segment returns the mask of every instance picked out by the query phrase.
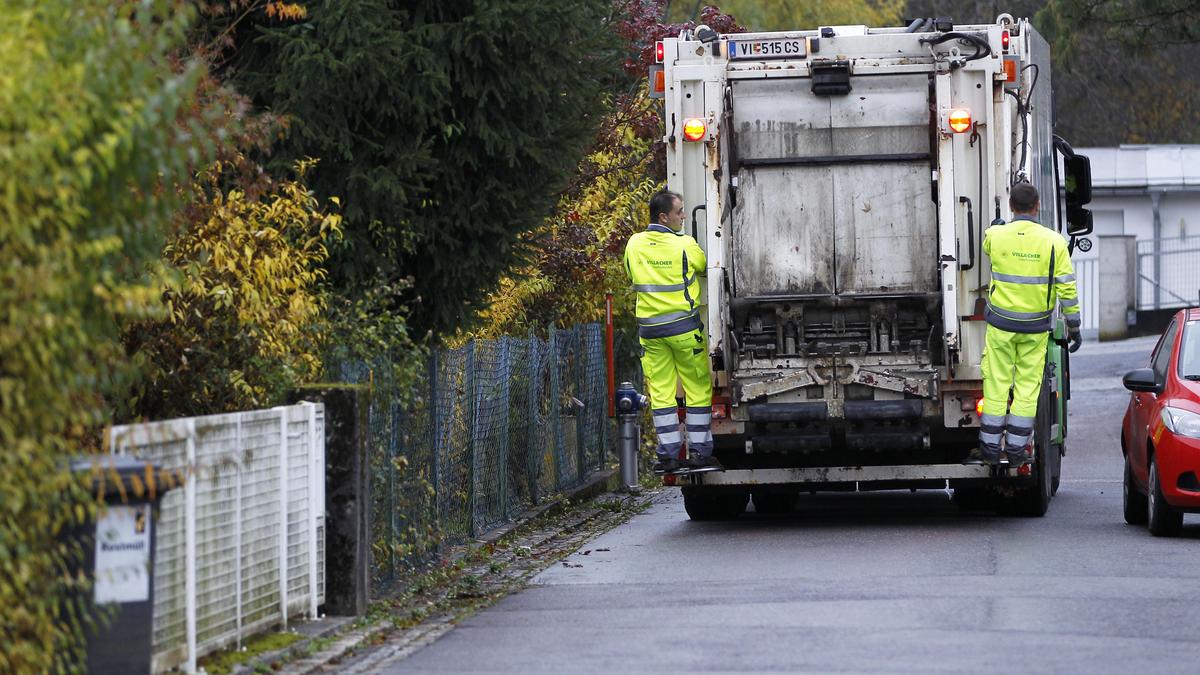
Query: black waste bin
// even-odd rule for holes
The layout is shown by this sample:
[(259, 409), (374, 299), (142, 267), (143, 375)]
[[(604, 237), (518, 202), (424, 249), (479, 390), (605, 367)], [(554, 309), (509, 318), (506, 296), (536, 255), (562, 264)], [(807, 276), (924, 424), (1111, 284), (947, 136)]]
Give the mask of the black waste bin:
[(87, 673), (151, 673), (154, 587), (153, 578), (156, 521), (159, 503), (165, 492), (180, 483), (151, 463), (129, 456), (98, 455), (75, 458), (69, 468), (90, 487), (91, 495), (101, 495), (106, 505), (95, 521), (67, 533), (83, 546), (83, 570), (95, 583), (85, 604), (94, 608), (103, 608), (104, 616), (87, 634)]

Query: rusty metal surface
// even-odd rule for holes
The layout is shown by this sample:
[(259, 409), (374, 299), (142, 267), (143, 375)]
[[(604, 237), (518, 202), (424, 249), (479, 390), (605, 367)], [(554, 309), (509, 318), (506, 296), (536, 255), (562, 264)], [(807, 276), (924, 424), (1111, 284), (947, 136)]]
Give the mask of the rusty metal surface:
[(865, 369), (854, 366), (852, 375), (847, 378), (844, 383), (855, 383), (885, 390), (928, 398), (934, 395), (936, 391), (932, 374), (920, 376), (909, 376), (877, 370)]
[(768, 396), (786, 392), (819, 383), (808, 370), (799, 370), (795, 371), (781, 371), (777, 376), (743, 385), (741, 389), (740, 401), (749, 401), (761, 396)]

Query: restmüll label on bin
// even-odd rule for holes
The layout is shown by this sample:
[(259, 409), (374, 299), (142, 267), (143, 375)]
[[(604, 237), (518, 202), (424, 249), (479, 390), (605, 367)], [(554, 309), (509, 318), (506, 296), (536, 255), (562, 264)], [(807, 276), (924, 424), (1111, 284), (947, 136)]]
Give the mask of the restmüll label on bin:
[(149, 600), (150, 578), (150, 542), (151, 522), (149, 505), (124, 506), (109, 506), (97, 522), (96, 537), (94, 600), (96, 604), (116, 602), (120, 603), (143, 602)]

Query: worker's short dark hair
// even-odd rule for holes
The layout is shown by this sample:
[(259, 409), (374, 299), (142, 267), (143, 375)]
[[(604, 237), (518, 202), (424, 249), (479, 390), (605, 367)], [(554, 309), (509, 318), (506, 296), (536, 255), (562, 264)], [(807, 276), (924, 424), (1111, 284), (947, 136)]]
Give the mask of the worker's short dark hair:
[(649, 209), (650, 223), (659, 223), (659, 214), (669, 213), (673, 205), (675, 199), (682, 199), (680, 194), (667, 190), (662, 190), (653, 195), (649, 201)]
[(1014, 186), (1010, 191), (1009, 204), (1012, 211), (1018, 213), (1031, 213), (1035, 211), (1039, 204), (1039, 195), (1037, 189), (1031, 184), (1027, 182), (1021, 182)]

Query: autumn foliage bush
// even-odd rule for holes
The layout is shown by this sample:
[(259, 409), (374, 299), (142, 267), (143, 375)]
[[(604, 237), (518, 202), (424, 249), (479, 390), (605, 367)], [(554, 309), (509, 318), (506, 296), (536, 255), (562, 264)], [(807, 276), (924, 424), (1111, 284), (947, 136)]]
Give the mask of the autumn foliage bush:
[(125, 387), (132, 373), (118, 338), (120, 321), (148, 319), (163, 312), (154, 263), (176, 204), (174, 184), (188, 180), (191, 162), (206, 156), (223, 121), (192, 110), (200, 67), (176, 58), (189, 14), (180, 3), (161, 0), (132, 3), (97, 0), (0, 0), (0, 216), (0, 641), (0, 673), (56, 672), (82, 670), (82, 632), (92, 619), (83, 603), (90, 581), (78, 571), (81, 545), (57, 539), (68, 528), (94, 519), (97, 507), (63, 470), (66, 458), (95, 447), (96, 429), (110, 419), (105, 397)]
[(125, 344), (144, 368), (127, 405), (129, 418), (159, 419), (261, 408), (279, 403), (289, 388), (318, 379), (322, 368), (320, 356), (327, 330), (325, 311), (328, 305), (324, 266), (331, 245), (341, 234), (341, 217), (327, 209), (338, 207), (337, 199), (323, 206), (302, 181), (316, 162), (312, 160), (297, 162), (294, 179), (279, 182), (254, 198), (241, 189), (222, 189), (220, 180), (226, 167), (219, 162), (201, 175), (195, 201), (182, 211), (183, 230), (164, 247), (163, 260), (175, 273), (162, 294), (167, 314), (131, 324), (124, 333)]

